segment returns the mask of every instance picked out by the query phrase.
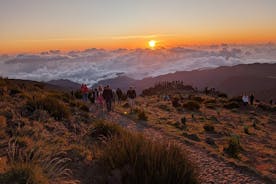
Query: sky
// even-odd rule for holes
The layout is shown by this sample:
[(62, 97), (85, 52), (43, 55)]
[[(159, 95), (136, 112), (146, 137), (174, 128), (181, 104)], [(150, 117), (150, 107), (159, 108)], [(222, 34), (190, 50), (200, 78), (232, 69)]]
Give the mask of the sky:
[(136, 48), (146, 48), (149, 40), (153, 39), (157, 41), (158, 47), (174, 47), (184, 45), (199, 45), (223, 43), (251, 44), (272, 42), (276, 42), (276, 0), (0, 0), (0, 54), (6, 53), (39, 52), (45, 50), (57, 49), (66, 51), (73, 50), (80, 50), (88, 48), (102, 48), (106, 49), (127, 48), (131, 49)]

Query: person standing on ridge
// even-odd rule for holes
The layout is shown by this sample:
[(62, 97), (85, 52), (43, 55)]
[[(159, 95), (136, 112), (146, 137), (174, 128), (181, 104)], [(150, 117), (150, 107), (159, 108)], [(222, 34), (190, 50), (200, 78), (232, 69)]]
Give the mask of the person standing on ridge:
[(252, 92), (249, 98), (250, 98), (250, 105), (253, 105), (254, 103), (254, 96)]
[(108, 113), (109, 112), (111, 111), (112, 107), (113, 94), (112, 90), (108, 84), (104, 89), (103, 93), (103, 97), (105, 100)]
[(122, 90), (119, 88), (117, 88), (116, 92), (118, 99), (118, 104), (120, 105), (122, 100), (123, 94)]
[(135, 105), (136, 91), (132, 88), (134, 87), (130, 87), (128, 91), (127, 92), (127, 96), (131, 110), (131, 112), (133, 112)]

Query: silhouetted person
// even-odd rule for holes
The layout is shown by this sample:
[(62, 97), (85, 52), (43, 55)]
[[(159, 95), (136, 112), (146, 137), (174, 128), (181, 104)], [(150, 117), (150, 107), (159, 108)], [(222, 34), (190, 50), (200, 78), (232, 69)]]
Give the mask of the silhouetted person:
[(269, 101), (270, 105), (273, 105), (273, 100), (272, 99)]
[(255, 98), (253, 94), (251, 94), (249, 98), (250, 98), (250, 105), (253, 105), (254, 103), (254, 98)]
[(86, 84), (82, 84), (81, 87), (82, 98), (84, 102), (87, 102), (88, 100), (88, 94), (89, 90)]
[(118, 99), (118, 104), (122, 104), (121, 103), (123, 97), (123, 93), (121, 89), (119, 88), (117, 88), (116, 92)]
[(247, 106), (249, 102), (249, 98), (248, 95), (244, 94), (242, 97), (243, 104), (246, 106)]
[(134, 87), (130, 87), (128, 91), (127, 92), (127, 96), (131, 110), (132, 113), (133, 110), (135, 105), (136, 91), (132, 88)]
[(108, 84), (104, 89), (103, 93), (103, 97), (105, 100), (108, 112), (110, 112), (112, 108), (111, 106), (112, 106), (113, 93), (111, 88), (110, 88)]

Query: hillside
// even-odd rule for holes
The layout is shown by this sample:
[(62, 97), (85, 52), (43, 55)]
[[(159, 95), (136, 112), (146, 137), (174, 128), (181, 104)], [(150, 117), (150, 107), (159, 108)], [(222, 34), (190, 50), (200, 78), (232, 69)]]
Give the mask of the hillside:
[[(89, 102), (85, 103), (65, 90), (53, 89), (51, 85), (29, 81), (0, 79), (0, 183), (55, 183), (59, 184), (66, 183), (142, 183), (231, 183), (274, 183), (276, 179), (275, 172), (275, 152), (276, 138), (274, 134), (275, 130), (275, 106), (260, 103), (247, 107), (242, 106), (239, 98), (227, 98), (224, 93), (206, 94), (197, 91), (188, 86), (184, 86), (167, 88), (161, 85), (150, 88), (143, 92), (143, 97), (138, 97), (135, 111), (131, 113), (127, 101), (117, 104), (111, 113), (101, 110)], [(163, 93), (169, 95), (171, 99), (166, 101), (162, 98)]]
[(100, 81), (100, 84), (104, 84), (109, 83), (115, 88), (119, 87), (125, 89), (130, 85), (135, 86), (138, 92), (141, 92), (142, 90), (150, 87), (161, 81), (171, 81), (182, 80), (185, 84), (194, 86), (200, 88), (208, 87), (211, 88), (215, 88), (221, 91), (223, 91), (232, 96), (236, 96), (242, 93), (246, 92), (248, 93), (253, 92), (258, 99), (268, 101), (272, 99), (276, 100), (275, 96), (276, 92), (274, 86), (276, 86), (276, 64), (247, 64), (245, 65), (239, 65), (228, 67), (219, 67), (214, 69), (210, 69), (178, 72), (155, 77), (151, 78), (147, 78), (140, 80), (135, 80), (125, 77), (121, 77), (109, 80), (104, 81)]

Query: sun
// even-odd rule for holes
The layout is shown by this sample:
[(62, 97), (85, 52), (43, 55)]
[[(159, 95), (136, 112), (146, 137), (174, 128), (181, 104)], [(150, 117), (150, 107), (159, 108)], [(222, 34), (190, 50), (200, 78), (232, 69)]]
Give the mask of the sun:
[(150, 40), (148, 43), (149, 47), (153, 49), (156, 47), (156, 41), (154, 40)]

